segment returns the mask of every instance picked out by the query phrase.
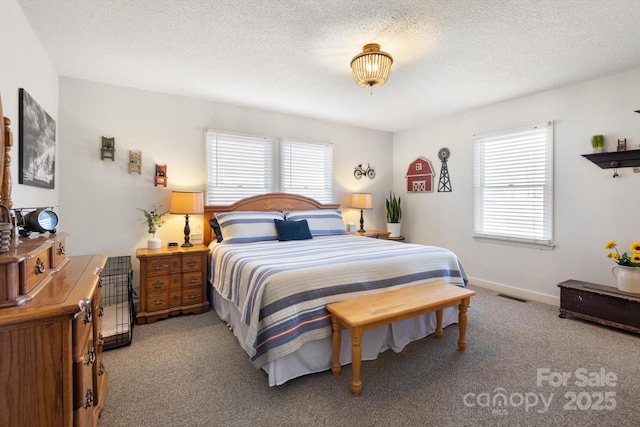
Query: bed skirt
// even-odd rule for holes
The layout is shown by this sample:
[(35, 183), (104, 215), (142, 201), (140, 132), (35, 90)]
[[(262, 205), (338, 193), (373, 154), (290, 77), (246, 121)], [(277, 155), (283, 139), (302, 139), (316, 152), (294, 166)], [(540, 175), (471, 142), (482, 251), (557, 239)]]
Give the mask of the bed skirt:
[[(375, 360), (379, 354), (389, 349), (399, 353), (409, 343), (434, 333), (436, 328), (436, 318), (435, 313), (429, 313), (389, 325), (365, 331), (362, 343), (362, 360)], [(273, 361), (263, 368), (268, 375), (269, 386), (281, 385), (290, 380), (304, 375), (330, 370), (332, 359), (332, 349), (331, 336), (319, 340), (308, 342), (296, 351)], [(245, 342), (248, 326), (242, 322), (240, 313), (233, 304), (219, 295), (214, 288), (210, 287), (212, 305), (220, 318), (230, 327), (242, 348), (249, 354)], [(351, 338), (347, 329), (343, 329), (340, 360), (342, 365), (351, 364)], [(458, 307), (450, 307), (443, 310), (443, 328), (458, 322)]]

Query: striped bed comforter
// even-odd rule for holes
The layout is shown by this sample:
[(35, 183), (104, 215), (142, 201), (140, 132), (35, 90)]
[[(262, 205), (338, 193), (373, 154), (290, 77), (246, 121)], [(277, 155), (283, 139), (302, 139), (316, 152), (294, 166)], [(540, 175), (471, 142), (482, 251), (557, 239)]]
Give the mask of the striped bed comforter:
[(261, 368), (271, 361), (295, 351), (305, 343), (331, 335), (330, 316), (324, 308), (326, 304), (366, 294), (381, 292), (387, 288), (408, 286), (427, 281), (439, 280), (466, 287), (467, 277), (456, 255), (444, 248), (383, 240), (350, 235), (315, 237), (310, 240), (288, 241), (270, 241), (236, 244), (218, 244), (212, 248), (210, 278), (213, 286), (222, 297), (232, 302), (237, 307), (249, 329), (246, 341), (254, 367)]

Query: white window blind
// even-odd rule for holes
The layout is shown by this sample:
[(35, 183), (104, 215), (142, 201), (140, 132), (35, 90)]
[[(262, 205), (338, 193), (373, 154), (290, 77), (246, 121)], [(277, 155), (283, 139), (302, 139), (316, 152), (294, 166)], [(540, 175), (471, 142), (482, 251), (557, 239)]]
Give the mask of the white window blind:
[(553, 241), (553, 122), (548, 122), (539, 125), (488, 134), (474, 136), (475, 159), (474, 182), (475, 204), (474, 209), (475, 237), (497, 239), (541, 245), (551, 246)]
[(207, 187), (206, 192), (206, 205), (225, 205), (246, 197), (273, 191), (273, 166), (274, 140), (268, 137), (252, 136), (218, 132), (207, 130), (206, 135)]
[(324, 203), (331, 203), (333, 199), (332, 145), (300, 142), (288, 140), (283, 140), (280, 147), (281, 177), (281, 192), (300, 194), (313, 198)]

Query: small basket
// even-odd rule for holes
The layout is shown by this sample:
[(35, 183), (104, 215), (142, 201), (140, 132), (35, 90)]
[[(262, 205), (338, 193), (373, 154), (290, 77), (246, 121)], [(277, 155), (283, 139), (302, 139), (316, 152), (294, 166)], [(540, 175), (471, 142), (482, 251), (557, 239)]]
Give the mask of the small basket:
[(0, 204), (0, 209), (2, 212), (2, 217), (0, 220), (0, 253), (8, 251), (11, 239), (11, 233), (13, 226), (9, 210), (6, 206)]

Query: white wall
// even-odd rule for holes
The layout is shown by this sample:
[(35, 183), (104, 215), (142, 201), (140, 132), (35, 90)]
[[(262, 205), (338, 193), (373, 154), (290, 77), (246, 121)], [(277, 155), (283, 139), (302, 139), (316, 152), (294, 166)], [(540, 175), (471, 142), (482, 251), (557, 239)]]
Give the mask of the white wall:
[(1, 0), (0, 5), (0, 93), (2, 97), (3, 113), (12, 120), (11, 126), (14, 136), (14, 145), (10, 153), (12, 159), (11, 170), (13, 186), (12, 196), (14, 208), (29, 207), (49, 207), (58, 205), (60, 188), (59, 178), (60, 164), (56, 162), (55, 179), (55, 189), (47, 189), (19, 184), (19, 89), (24, 88), (33, 98), (57, 123), (56, 140), (56, 152), (59, 153), (59, 137), (60, 123), (58, 117), (58, 76), (53, 65), (37, 39), (21, 10), (14, 0)]
[[(61, 229), (70, 233), (66, 246), (69, 254), (103, 253), (108, 256), (131, 255), (136, 269), (135, 249), (146, 245), (147, 233), (142, 214), (137, 208), (151, 209), (154, 204), (168, 209), (171, 189), (205, 189), (204, 138), (205, 128), (334, 143), (335, 200), (342, 203), (346, 220), (356, 223), (359, 219), (359, 211), (347, 208), (350, 193), (358, 190), (374, 193), (375, 209), (364, 214), (368, 228), (385, 228), (384, 196), (391, 188), (392, 134), (300, 117), (109, 85), (62, 77), (60, 81), (60, 145)], [(165, 245), (170, 240), (183, 241), (184, 216), (167, 215), (171, 220), (156, 233)], [(142, 149), (143, 171), (141, 175), (127, 173), (129, 149)], [(101, 136), (114, 137), (116, 146), (115, 161), (100, 159)], [(360, 161), (376, 167), (377, 178), (356, 180), (353, 175), (354, 168)], [(156, 163), (167, 165), (168, 187), (154, 187), (153, 180)], [(202, 216), (193, 216), (190, 222), (192, 234), (202, 233)]]
[[(604, 245), (610, 239), (618, 240), (620, 248), (627, 250), (632, 242), (640, 240), (640, 173), (634, 173), (631, 168), (618, 169), (619, 178), (612, 179), (613, 170), (601, 169), (580, 155), (591, 152), (590, 137), (594, 134), (604, 134), (608, 151), (615, 151), (617, 138), (627, 138), (628, 149), (640, 149), (640, 114), (633, 111), (640, 109), (640, 69), (511, 101), (450, 117), (394, 135), (393, 166), (394, 191), (403, 196), (403, 234), (414, 242), (446, 247), (457, 253), (473, 283), (511, 294), (557, 304), (559, 294), (557, 283), (569, 279), (574, 279), (615, 286), (615, 280), (611, 273), (613, 263), (605, 257)], [(473, 236), (473, 135), (548, 121), (555, 121), (554, 156), (555, 249), (550, 251), (474, 241)], [(405, 193), (405, 175), (410, 162), (421, 155), (430, 160), (437, 174), (435, 180), (436, 191), (441, 164), (436, 155), (441, 147), (447, 147), (452, 151), (448, 166), (453, 189), (452, 193)]]

